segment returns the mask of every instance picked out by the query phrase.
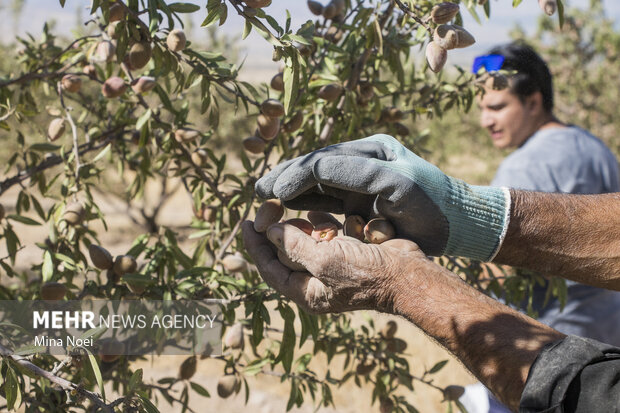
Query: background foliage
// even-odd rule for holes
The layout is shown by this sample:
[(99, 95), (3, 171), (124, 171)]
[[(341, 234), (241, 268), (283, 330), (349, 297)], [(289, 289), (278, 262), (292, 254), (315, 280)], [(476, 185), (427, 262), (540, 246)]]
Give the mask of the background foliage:
[[(474, 79), (462, 68), (432, 74), (419, 53), (430, 38), (425, 18), (436, 1), (346, 1), (345, 15), (334, 20), (318, 17), (297, 28), (269, 16), (269, 9), (251, 9), (236, 0), (209, 0), (205, 8), (189, 4), (130, 0), (123, 5), (126, 14), (116, 29), (116, 60), (108, 62), (97, 61), (96, 44), (107, 39), (110, 1), (94, 0), (82, 33), (71, 39), (58, 39), (46, 25), (41, 38), (24, 37), (5, 50), (0, 81), (0, 126), (4, 147), (0, 199), (7, 214), (0, 222), (6, 254), (1, 260), (3, 282), (0, 286), (1, 299), (39, 299), (42, 284), (55, 281), (67, 286), (66, 298), (226, 299), (225, 323), (229, 328), (240, 322), (247, 337), (244, 348), (225, 348), (220, 360), (222, 374), (236, 377), (247, 397), (250, 391), (246, 377), (261, 374), (277, 375), (290, 386), (288, 409), (312, 399), (316, 405), (331, 405), (335, 388), (350, 380), (373, 389), (368, 401), (381, 406), (381, 411), (417, 411), (404, 395), (414, 391), (414, 382), (442, 394), (449, 383), (437, 384), (431, 379), (446, 363), (430, 366), (422, 376), (411, 375), (404, 341), (379, 328), (369, 315), (361, 326), (353, 325), (350, 315), (310, 316), (267, 287), (249, 261), (240, 271), (227, 269), (222, 260), (231, 255), (247, 260), (239, 235), (239, 223), (253, 216), (257, 204), (252, 183), (278, 162), (329, 144), (381, 132), (397, 135), (407, 146), (454, 175), (478, 184), (488, 182), (499, 159), (477, 121)], [(135, 356), (104, 363), (98, 355), (60, 359), (47, 355), (3, 355), (0, 392), (9, 410), (24, 404), (30, 411), (102, 410), (155, 411), (171, 404), (187, 407), (189, 398), (215, 396), (199, 384), (175, 375), (152, 384), (142, 380), (142, 371), (132, 367)], [(558, 115), (598, 133), (618, 154), (617, 121), (614, 116), (617, 88), (609, 87), (618, 76), (619, 36), (597, 0), (587, 11), (567, 11), (562, 31), (557, 20), (541, 16), (538, 33), (528, 39), (548, 60), (556, 78)], [(138, 271), (119, 278), (95, 268), (86, 254), (90, 243), (98, 244), (108, 225), (99, 205), (109, 198), (125, 202), (129, 216), (143, 229), (125, 253), (138, 259)], [(245, 33), (257, 29), (274, 48), (274, 60), (283, 63), (284, 91), (241, 81), (234, 51), (238, 40), (219, 35), (218, 26), (226, 23), (228, 13), (238, 13), (245, 17)], [(266, 98), (280, 99), (286, 108), (283, 124), (301, 112), (304, 121), (298, 131), (281, 131), (259, 155), (244, 152), (241, 139), (253, 133), (260, 104)], [(538, 278), (507, 275), (505, 280), (485, 279), (480, 264), (442, 257), (441, 262), (477, 288), (519, 301)], [(184, 13), (202, 14), (209, 40), (205, 45), (191, 38), (185, 50), (172, 53), (165, 44), (168, 31), (181, 27)], [(189, 229), (161, 225), (160, 210), (177, 189), (191, 196), (195, 214)], [(142, 75), (156, 78), (156, 89), (144, 95), (128, 90), (118, 99), (106, 99), (99, 90), (109, 76), (120, 76), (127, 84)], [(28, 269), (17, 270), (22, 248), (20, 225), (36, 226), (41, 235), (38, 261)], [(132, 70), (122, 63), (127, 51), (135, 42), (150, 42), (153, 56), (144, 69)], [(343, 375), (317, 374), (317, 364), (338, 356), (345, 358)], [(53, 143), (46, 138), (49, 121), (63, 117), (68, 131)], [(66, 207), (77, 201), (85, 207), (85, 219), (78, 225), (67, 224)], [(343, 94), (331, 102), (316, 96), (321, 86), (334, 83), (343, 87)], [(82, 78), (82, 90), (71, 94), (58, 85), (66, 73)], [(461, 13), (488, 14), (491, 3), (461, 2)], [(193, 142), (177, 142), (173, 133), (183, 127), (201, 132)], [(403, 112), (401, 122), (386, 122), (384, 110), (394, 106)], [(200, 149), (207, 155), (201, 165), (191, 154)], [(84, 75), (83, 66), (95, 65), (96, 77)], [(104, 383), (112, 383), (114, 396), (103, 394)], [(553, 293), (562, 295), (562, 283), (553, 283)], [(324, 36), (333, 25), (340, 37)], [(524, 32), (516, 30), (513, 36), (524, 39)], [(362, 86), (373, 92), (362, 97)]]

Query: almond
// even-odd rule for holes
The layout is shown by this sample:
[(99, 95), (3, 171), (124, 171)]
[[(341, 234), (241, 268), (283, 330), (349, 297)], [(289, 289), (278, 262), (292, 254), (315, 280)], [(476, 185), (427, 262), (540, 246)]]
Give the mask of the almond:
[(72, 202), (66, 206), (65, 210), (63, 214), (63, 218), (68, 224), (73, 225), (79, 225), (83, 220), (85, 216), (85, 210), (83, 204), (79, 202)]
[(89, 254), (92, 262), (94, 266), (100, 269), (105, 270), (112, 268), (113, 264), (113, 259), (111, 254), (104, 248), (94, 244), (89, 245)]
[(277, 136), (280, 126), (280, 119), (266, 116), (260, 113), (257, 118), (257, 122), (259, 134), (264, 140), (269, 141), (273, 139)]
[(184, 49), (186, 45), (186, 36), (183, 30), (178, 29), (174, 29), (167, 35), (166, 43), (169, 49), (174, 52), (178, 52)]
[(188, 128), (180, 128), (176, 130), (174, 135), (177, 142), (182, 143), (190, 142), (195, 140), (200, 136), (200, 132), (194, 129)]
[(114, 262), (113, 269), (114, 273), (120, 276), (129, 273), (135, 273), (137, 270), (137, 263), (134, 257), (127, 255), (121, 255), (116, 257)]
[(67, 289), (65, 285), (57, 282), (48, 282), (43, 284), (40, 291), (41, 298), (44, 300), (48, 300), (53, 301), (58, 300), (62, 300), (65, 296)]
[(109, 98), (115, 98), (121, 96), (126, 90), (127, 86), (123, 79), (116, 76), (114, 76), (107, 79), (102, 86), (101, 90), (104, 97)]
[(307, 5), (312, 14), (318, 16), (322, 15), (323, 11), (323, 7), (322, 4), (317, 1), (311, 0), (307, 0)]
[(191, 379), (194, 375), (196, 371), (197, 367), (197, 360), (196, 356), (191, 356), (184, 360), (179, 369), (179, 375), (178, 375), (181, 380), (187, 380)]
[(282, 92), (284, 91), (283, 73), (281, 72), (277, 74), (271, 79), (270, 85), (272, 89)]
[(434, 6), (431, 11), (431, 18), (434, 23), (438, 24), (442, 24), (447, 23), (453, 19), (459, 11), (459, 5), (454, 3), (448, 2), (443, 2)]
[(132, 86), (131, 86), (135, 93), (144, 93), (148, 92), (153, 89), (156, 85), (155, 78), (148, 76), (141, 76), (133, 82)]
[(125, 9), (122, 5), (115, 2), (109, 8), (109, 22), (114, 22), (122, 20), (125, 16)]
[(365, 227), (364, 232), (366, 239), (370, 242), (374, 244), (380, 244), (395, 237), (395, 231), (393, 226), (390, 222), (385, 219), (381, 218), (376, 218), (369, 221)]
[(252, 137), (245, 138), (242, 143), (245, 150), (253, 154), (260, 154), (264, 152), (267, 143), (261, 138), (256, 136), (250, 136)]
[(344, 235), (355, 238), (361, 241), (365, 240), (364, 239), (364, 228), (366, 224), (365, 220), (361, 216), (357, 215), (349, 215), (345, 220), (343, 226), (343, 231)]
[(296, 131), (301, 127), (303, 123), (304, 117), (303, 113), (301, 111), (297, 111), (289, 121), (284, 124), (283, 129), (286, 133), (291, 133)]
[(268, 117), (277, 118), (281, 117), (285, 114), (285, 110), (283, 104), (279, 101), (275, 99), (267, 99), (261, 103), (260, 109), (263, 114)]
[(244, 344), (244, 338), (243, 325), (240, 323), (236, 323), (227, 330), (223, 340), (223, 344), (228, 348), (237, 349), (243, 348)]
[(341, 94), (343, 90), (342, 86), (336, 83), (331, 83), (333, 84), (328, 84), (321, 87), (318, 92), (318, 97), (325, 100), (329, 101), (333, 101), (337, 99)]
[(430, 41), (426, 47), (426, 58), (429, 66), (432, 71), (436, 73), (440, 71), (444, 66), (447, 60), (447, 50), (440, 46), (434, 41)]
[(60, 118), (55, 118), (49, 123), (47, 135), (49, 140), (53, 142), (62, 136), (65, 132), (66, 128), (64, 119)]
[(556, 12), (557, 8), (557, 1), (555, 0), (538, 0), (539, 5), (542, 10), (549, 16), (553, 15)]
[(330, 222), (325, 222), (314, 226), (311, 237), (320, 242), (326, 241), (330, 241), (335, 238), (338, 234), (338, 227), (334, 224)]
[(133, 44), (129, 51), (129, 62), (132, 69), (139, 69), (144, 67), (150, 61), (152, 54), (152, 49), (150, 43), (146, 42), (141, 42)]
[(232, 273), (245, 271), (247, 268), (247, 262), (244, 258), (234, 255), (226, 255), (222, 260), (222, 265), (227, 271)]
[(72, 74), (68, 74), (62, 77), (61, 84), (63, 90), (74, 93), (78, 92), (80, 89), (82, 84), (82, 80), (79, 76)]
[(257, 211), (253, 226), (256, 232), (265, 232), (269, 226), (276, 223), (281, 219), (284, 214), (284, 209), (282, 205), (280, 200), (276, 199), (270, 199), (261, 205)]

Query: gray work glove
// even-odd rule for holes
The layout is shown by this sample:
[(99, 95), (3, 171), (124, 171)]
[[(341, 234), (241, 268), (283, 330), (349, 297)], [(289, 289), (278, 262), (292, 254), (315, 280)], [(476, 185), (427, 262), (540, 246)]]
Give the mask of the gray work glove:
[(460, 180), (447, 176), (436, 167), (411, 152), (391, 136), (379, 134), (359, 140), (333, 145), (278, 165), (256, 183), (257, 194), (264, 199), (279, 198), (287, 208), (302, 210), (315, 210), (350, 215), (356, 214), (368, 219), (379, 216), (389, 219), (395, 227), (398, 237), (413, 240), (428, 255), (454, 255), (486, 261), (492, 260), (499, 249), (508, 225), (510, 194), (507, 189), (469, 185)]

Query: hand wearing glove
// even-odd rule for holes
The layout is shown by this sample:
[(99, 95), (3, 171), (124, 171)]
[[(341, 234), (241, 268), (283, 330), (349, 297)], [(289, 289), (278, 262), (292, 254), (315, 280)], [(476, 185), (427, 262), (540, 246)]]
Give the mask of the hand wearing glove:
[(486, 261), (492, 260), (500, 246), (507, 229), (510, 205), (510, 194), (508, 189), (469, 185), (462, 181), (448, 176), (436, 167), (411, 152), (390, 135), (377, 134), (360, 140), (329, 146), (306, 155), (280, 164), (256, 183), (256, 192), (263, 198), (280, 198), (289, 209), (315, 210), (348, 215), (358, 214), (367, 219), (377, 216), (388, 218), (395, 227), (398, 237), (412, 240), (428, 255), (454, 255)]

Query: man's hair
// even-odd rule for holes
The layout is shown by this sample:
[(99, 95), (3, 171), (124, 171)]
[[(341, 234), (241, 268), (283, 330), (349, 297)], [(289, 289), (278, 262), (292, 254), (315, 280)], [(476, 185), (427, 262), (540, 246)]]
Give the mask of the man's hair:
[(513, 42), (513, 43), (497, 46), (490, 50), (488, 54), (498, 54), (504, 56), (505, 60), (501, 70), (509, 70), (518, 72), (510, 76), (511, 84), (511, 91), (517, 95), (523, 102), (527, 97), (538, 91), (541, 92), (543, 108), (548, 112), (551, 112), (553, 108), (553, 92), (552, 77), (547, 65), (537, 53), (528, 45), (522, 42)]

